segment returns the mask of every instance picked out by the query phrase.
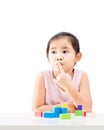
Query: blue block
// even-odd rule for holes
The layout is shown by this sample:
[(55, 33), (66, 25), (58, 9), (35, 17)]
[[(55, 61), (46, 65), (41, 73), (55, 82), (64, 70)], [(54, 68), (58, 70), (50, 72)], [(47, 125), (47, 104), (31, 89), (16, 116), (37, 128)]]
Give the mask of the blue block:
[(63, 113), (68, 113), (68, 108), (56, 107), (54, 107), (52, 111), (49, 111), (43, 112), (43, 117), (46, 118), (59, 118), (59, 115)]
[(68, 113), (68, 108), (61, 108), (61, 112), (62, 114), (67, 113)]
[(58, 114), (62, 113), (62, 111), (61, 107), (57, 107), (53, 108), (53, 113), (57, 113)]
[(59, 118), (59, 114), (51, 112), (43, 112), (43, 117), (46, 118)]

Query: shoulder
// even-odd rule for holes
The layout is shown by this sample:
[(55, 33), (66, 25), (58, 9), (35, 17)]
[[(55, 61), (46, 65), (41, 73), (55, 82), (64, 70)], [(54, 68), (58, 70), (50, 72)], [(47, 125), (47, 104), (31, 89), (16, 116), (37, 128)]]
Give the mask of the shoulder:
[(82, 80), (86, 81), (84, 80), (86, 80), (88, 83), (89, 79), (87, 72), (83, 71)]
[(43, 77), (43, 71), (40, 71), (42, 72), (38, 72), (36, 75), (36, 78), (40, 78)]
[(86, 72), (83, 70), (78, 69), (74, 69), (74, 73), (77, 75), (81, 75), (83, 77), (84, 76), (88, 76)]
[(80, 83), (87, 83), (85, 84), (89, 83), (89, 78), (87, 72), (83, 70), (75, 69), (75, 73), (78, 74), (76, 75), (80, 77)]
[(79, 85), (78, 84), (79, 88), (78, 88), (81, 92), (82, 90), (86, 91), (84, 90), (89, 89), (89, 81), (88, 74), (83, 70), (75, 70), (76, 76), (77, 81)]
[(35, 80), (35, 89), (36, 87), (39, 91), (43, 90), (44, 92), (45, 85), (47, 80), (48, 83), (49, 79), (48, 81), (49, 77), (48, 79), (49, 76), (47, 74), (48, 71), (40, 71), (42, 72), (38, 72), (36, 75)]
[(78, 80), (81, 80), (82, 76), (83, 78), (84, 72), (83, 70), (75, 69), (74, 70), (74, 78)]
[(78, 80), (79, 78), (80, 82), (87, 81), (88, 83), (89, 78), (88, 80), (88, 76), (87, 72), (83, 71), (85, 70), (75, 69), (74, 72), (74, 76), (77, 77)]
[(36, 75), (36, 79), (44, 79), (45, 75), (51, 72), (49, 71), (51, 70), (43, 70), (45, 71), (38, 72)]
[(83, 73), (84, 71), (80, 69), (76, 69), (75, 67), (74, 72), (80, 74), (78, 73)]
[(44, 71), (40, 71), (42, 72), (38, 72), (35, 77), (35, 89), (39, 91), (41, 91), (42, 88), (44, 88), (44, 82), (45, 84), (44, 79)]

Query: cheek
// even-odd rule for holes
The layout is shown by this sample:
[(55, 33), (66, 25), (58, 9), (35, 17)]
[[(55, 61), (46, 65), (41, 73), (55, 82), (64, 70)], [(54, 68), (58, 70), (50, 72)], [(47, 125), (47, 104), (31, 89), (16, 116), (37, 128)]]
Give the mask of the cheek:
[(76, 60), (74, 59), (69, 59), (68, 58), (66, 67), (72, 67), (74, 64), (75, 66)]
[(48, 59), (49, 64), (53, 67), (55, 66), (55, 61), (51, 58)]
[(66, 61), (68, 61), (69, 63), (73, 63), (71, 62), (75, 61), (75, 57), (72, 55), (66, 57)]
[(52, 63), (56, 62), (55, 61), (55, 57), (53, 56), (49, 56), (48, 60)]

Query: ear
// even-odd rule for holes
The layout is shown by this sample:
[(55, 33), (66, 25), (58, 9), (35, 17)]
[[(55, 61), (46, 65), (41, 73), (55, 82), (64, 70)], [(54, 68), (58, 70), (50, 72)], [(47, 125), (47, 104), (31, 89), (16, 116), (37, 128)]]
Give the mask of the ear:
[(80, 52), (76, 54), (76, 63), (77, 63), (81, 60), (82, 56), (82, 53)]

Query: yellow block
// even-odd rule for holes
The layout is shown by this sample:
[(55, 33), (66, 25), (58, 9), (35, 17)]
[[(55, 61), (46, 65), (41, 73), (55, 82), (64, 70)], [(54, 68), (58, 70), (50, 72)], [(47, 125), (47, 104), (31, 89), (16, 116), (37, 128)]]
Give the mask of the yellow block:
[(64, 108), (68, 108), (69, 106), (69, 104), (63, 104), (62, 107)]

